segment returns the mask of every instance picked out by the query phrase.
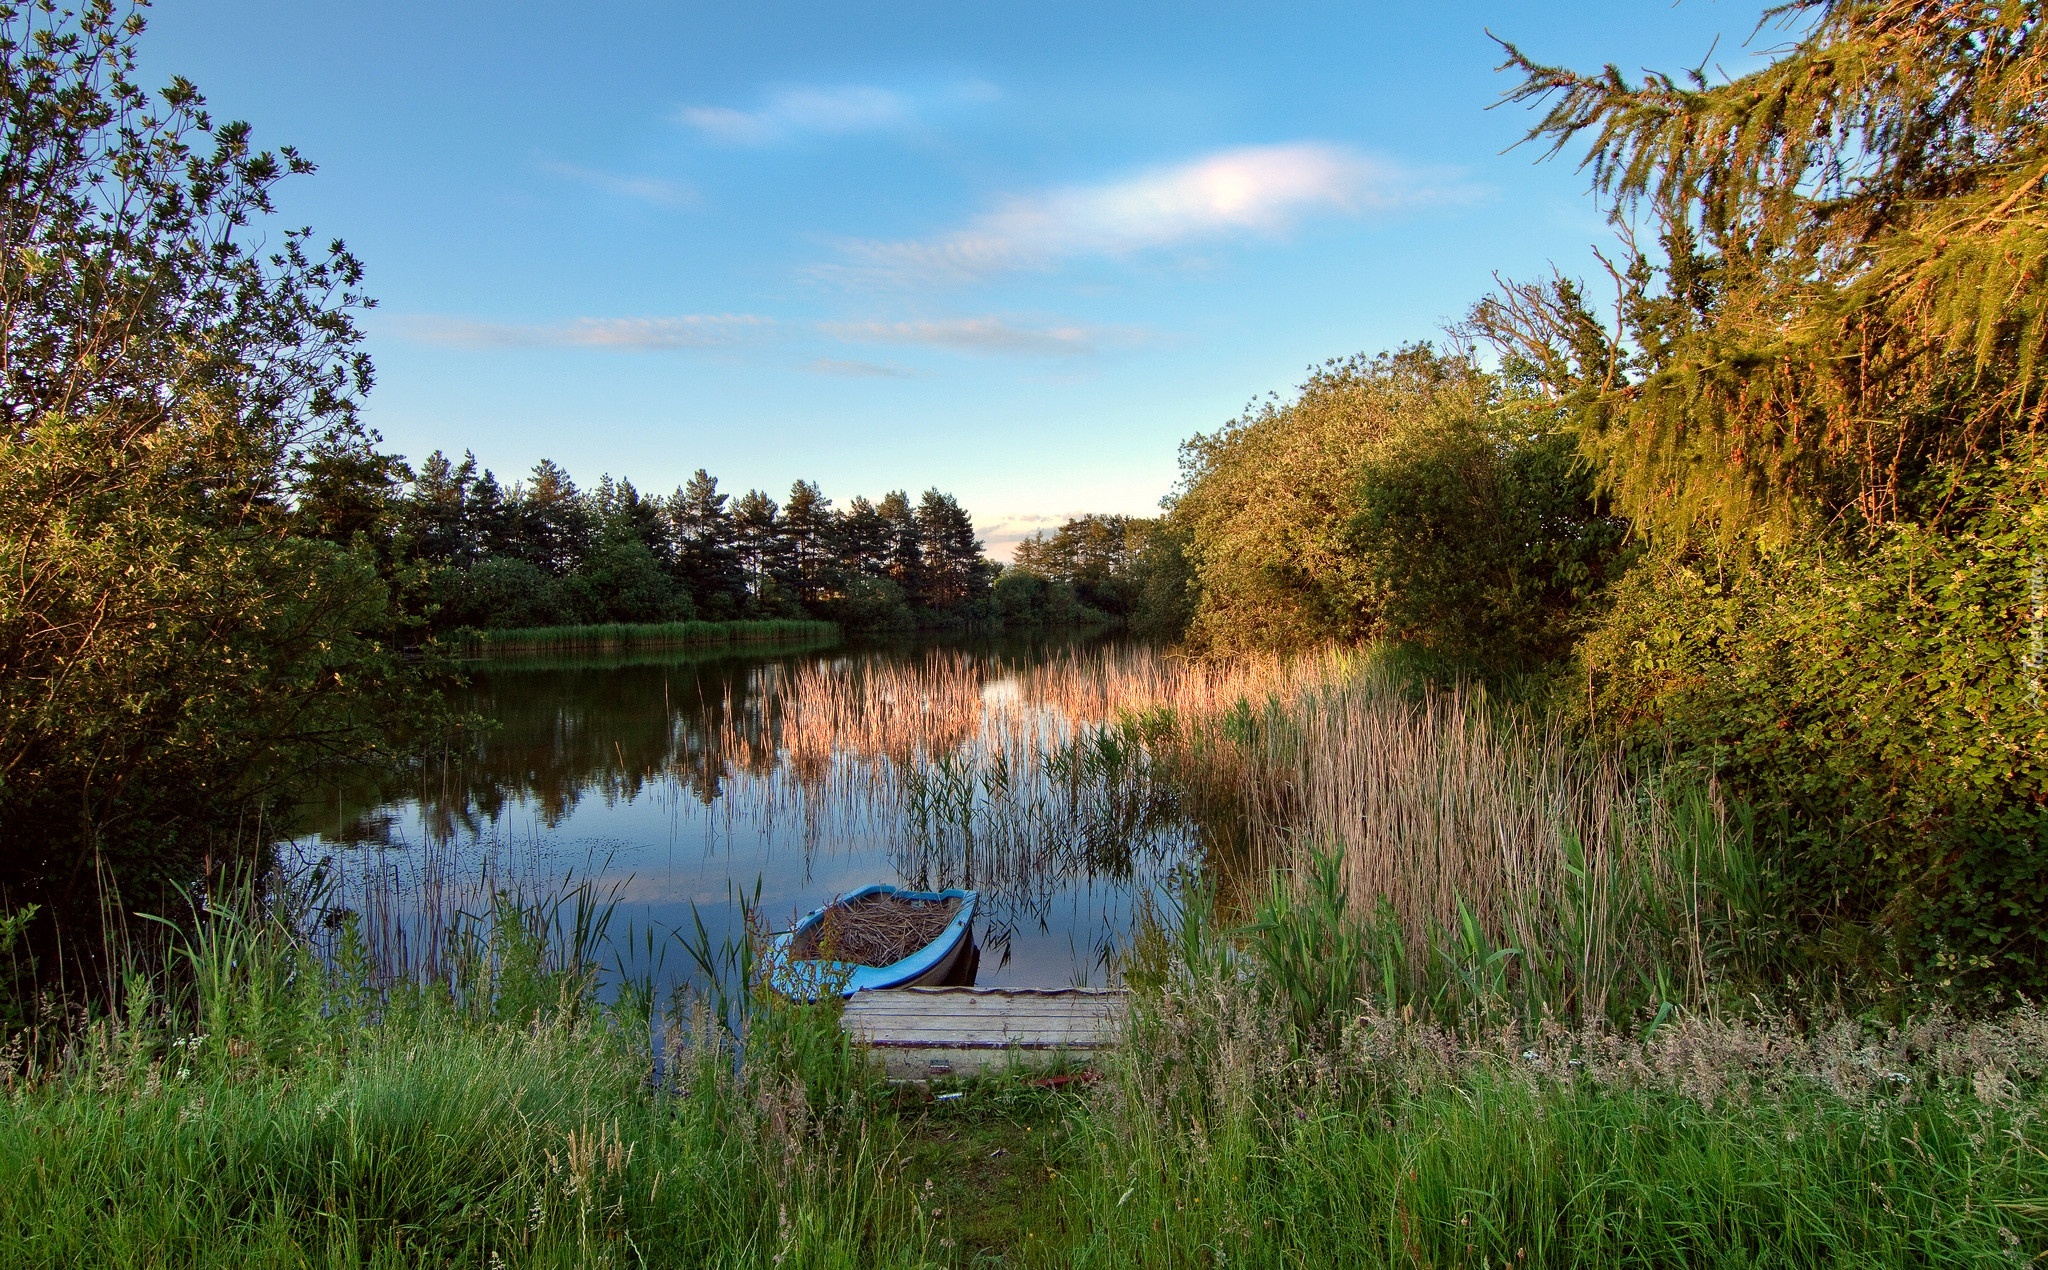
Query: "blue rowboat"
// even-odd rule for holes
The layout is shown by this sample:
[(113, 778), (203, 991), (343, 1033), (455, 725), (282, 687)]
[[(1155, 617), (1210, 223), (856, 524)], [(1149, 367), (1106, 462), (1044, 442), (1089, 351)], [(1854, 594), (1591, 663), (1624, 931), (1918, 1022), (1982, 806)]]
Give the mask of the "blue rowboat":
[(796, 940), (820, 924), (831, 905), (821, 907), (804, 916), (791, 930), (774, 936), (768, 951), (767, 980), (776, 990), (792, 998), (811, 1001), (835, 988), (847, 998), (862, 990), (944, 984), (972, 948), (971, 929), (978, 892), (959, 888), (933, 892), (901, 889), (889, 884), (874, 884), (843, 895), (835, 903), (845, 904), (875, 895), (927, 902), (961, 901), (945, 927), (933, 940), (889, 965), (873, 966), (826, 959), (793, 959), (789, 954)]

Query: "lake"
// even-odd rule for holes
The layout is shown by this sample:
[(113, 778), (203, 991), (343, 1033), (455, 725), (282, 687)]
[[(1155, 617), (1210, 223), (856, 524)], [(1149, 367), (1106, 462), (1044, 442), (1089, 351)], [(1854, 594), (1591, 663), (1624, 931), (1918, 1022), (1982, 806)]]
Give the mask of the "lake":
[(776, 930), (839, 894), (876, 880), (927, 888), (970, 886), (978, 889), (981, 986), (1100, 986), (1112, 980), (1135, 909), (1200, 852), (1200, 831), (1128, 736), (1049, 702), (1120, 667), (1150, 662), (1158, 653), (1134, 644), (1011, 643), (847, 646), (741, 653), (686, 650), (475, 663), (456, 704), (489, 724), (468, 746), (435, 761), (401, 787), (339, 792), (292, 845), (300, 867), (323, 863), (336, 883), (334, 902), (357, 910), (388, 956), (422, 958), (457, 913), (480, 913), (495, 890), (542, 899), (583, 883), (611, 909), (607, 969), (670, 987), (688, 976), (691, 961), (674, 937), (703, 925), (713, 943), (742, 937), (739, 899), (746, 896)]

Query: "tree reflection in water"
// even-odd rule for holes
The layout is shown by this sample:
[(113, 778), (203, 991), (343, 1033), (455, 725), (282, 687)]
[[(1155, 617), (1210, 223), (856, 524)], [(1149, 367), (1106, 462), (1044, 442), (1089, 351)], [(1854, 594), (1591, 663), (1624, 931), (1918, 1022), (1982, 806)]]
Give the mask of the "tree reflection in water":
[(633, 935), (619, 965), (629, 973), (658, 974), (657, 928), (688, 922), (688, 908), (760, 886), (767, 911), (778, 919), (866, 881), (891, 880), (920, 887), (973, 886), (981, 891), (982, 982), (1097, 982), (1114, 973), (1115, 944), (1136, 902), (1192, 854), (1198, 832), (1132, 712), (1119, 708), (1114, 684), (1158, 678), (1161, 655), (1145, 646), (1107, 645), (832, 649), (754, 657), (666, 655), (491, 665), (475, 673), (462, 705), (491, 724), (463, 751), (429, 764), (407, 788), (342, 792), (326, 813), (315, 809), (300, 854), (331, 859), (372, 934), (419, 947), (434, 940), (457, 909), (474, 910), (492, 888), (546, 894), (576, 877), (595, 879)]

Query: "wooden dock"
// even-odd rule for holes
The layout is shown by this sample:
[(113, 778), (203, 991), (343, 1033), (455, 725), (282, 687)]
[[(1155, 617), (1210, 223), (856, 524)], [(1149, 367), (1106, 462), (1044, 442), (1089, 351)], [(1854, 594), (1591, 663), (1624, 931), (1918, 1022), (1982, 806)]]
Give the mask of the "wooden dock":
[(1084, 1062), (1116, 1042), (1123, 1028), (1128, 993), (1119, 990), (932, 987), (857, 992), (846, 1004), (841, 1024), (851, 1036), (871, 1047), (891, 1080), (925, 1080), (937, 1076), (973, 1076), (1024, 1067), (1045, 1067), (1060, 1061)]

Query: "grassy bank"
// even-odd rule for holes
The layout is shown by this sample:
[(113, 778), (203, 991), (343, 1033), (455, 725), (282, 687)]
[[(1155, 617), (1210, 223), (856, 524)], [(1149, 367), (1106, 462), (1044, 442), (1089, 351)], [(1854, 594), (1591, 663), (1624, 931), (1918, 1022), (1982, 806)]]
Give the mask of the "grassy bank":
[[(9, 1266), (593, 1265), (925, 1265), (928, 1234), (907, 1188), (890, 1185), (830, 1016), (763, 1017), (744, 1073), (718, 1029), (676, 1030), (657, 1045), (643, 998), (602, 1005), (594, 996), (595, 968), (529, 910), (501, 900), (493, 912), (450, 933), (443, 974), (394, 983), (371, 970), (350, 921), (319, 957), (288, 923), (215, 908), (197, 919), (200, 935), (173, 955), (183, 994), (167, 1002), (132, 980), (127, 1013), (78, 1031), (53, 1059), (15, 1037), (0, 1142), (0, 1263)], [(800, 1060), (811, 1083), (790, 1076)]]
[(766, 619), (730, 621), (692, 621), (634, 624), (623, 623), (472, 631), (450, 638), (451, 649), (459, 656), (476, 658), (574, 651), (615, 651), (669, 647), (752, 646), (837, 640), (840, 633), (835, 623), (809, 620)]
[(1329, 1041), (1298, 1029), (1281, 986), (1234, 942), (1204, 932), (1169, 940), (1140, 988), (1131, 1045), (1080, 1093), (991, 1079), (944, 1101), (879, 1085), (840, 1036), (832, 1011), (754, 1000), (747, 1018), (745, 1058), (703, 1010), (654, 1034), (643, 997), (598, 1002), (591, 968), (539, 933), (532, 914), (505, 905), (452, 937), (448, 971), (430, 981), (378, 982), (344, 926), (323, 959), (283, 926), (215, 915), (184, 958), (192, 991), (177, 1003), (136, 995), (125, 1018), (100, 1020), (54, 1061), (13, 1072), (0, 1125), (0, 1263), (12, 1266), (888, 1266), (1469, 1265), (1546, 1266), (2034, 1264), (2048, 1243), (2048, 1019), (2030, 1009), (1978, 1025), (1933, 1017), (1905, 1030), (1681, 1017), (1642, 1037), (1552, 1029), (1537, 1039), (1453, 1031), (1365, 1008)]

